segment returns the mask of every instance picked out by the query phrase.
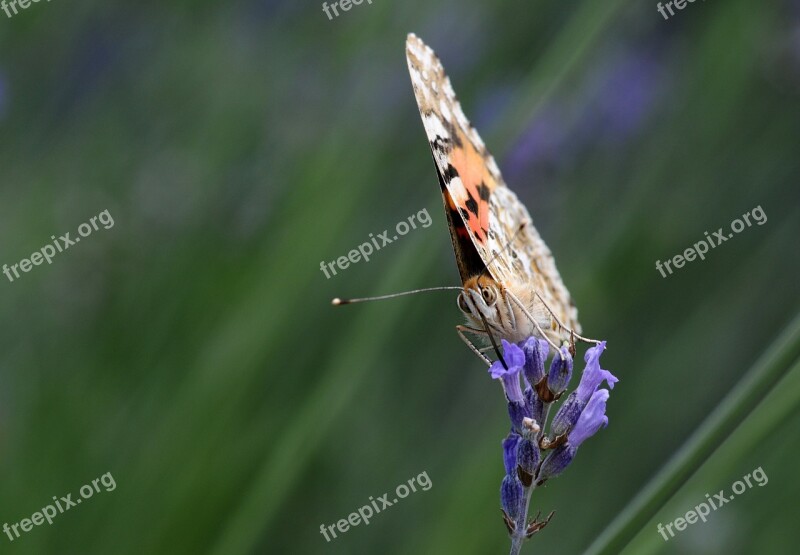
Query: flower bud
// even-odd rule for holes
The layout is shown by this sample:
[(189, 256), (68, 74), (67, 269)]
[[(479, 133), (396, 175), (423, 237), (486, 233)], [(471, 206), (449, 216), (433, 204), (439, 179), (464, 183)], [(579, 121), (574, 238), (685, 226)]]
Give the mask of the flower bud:
[(526, 404), (530, 410), (532, 418), (538, 422), (543, 422), (544, 403), (540, 397), (539, 397), (534, 389), (527, 387), (524, 393), (524, 396)]
[(571, 378), (573, 366), (573, 360), (566, 347), (562, 347), (558, 354), (554, 356), (549, 370), (547, 383), (550, 390), (556, 397), (565, 390), (568, 385)]
[[(579, 416), (568, 435), (566, 442), (559, 445), (552, 450), (541, 466), (537, 479), (537, 484), (542, 484), (545, 480), (559, 475), (572, 461), (579, 446), (588, 438), (607, 425), (609, 419), (605, 414), (609, 392), (605, 389), (599, 389), (594, 393), (589, 401), (581, 411)], [(520, 455), (518, 450), (518, 461)]]
[(537, 477), (537, 484), (540, 485), (547, 480), (557, 476), (563, 472), (569, 465), (572, 461), (574, 457), (576, 449), (568, 443), (565, 443), (552, 450), (542, 464)]
[(508, 401), (508, 412), (511, 422), (513, 431), (521, 435), (522, 433), (522, 420), (526, 417), (531, 417), (530, 411), (524, 402)]
[(525, 487), (530, 487), (534, 475), (537, 467), (540, 461), (540, 452), (536, 442), (529, 439), (523, 439), (519, 444), (517, 450), (517, 467), (519, 479)]
[(514, 474), (517, 462), (518, 445), (521, 440), (520, 436), (512, 432), (506, 438), (503, 442), (504, 466), (507, 474), (512, 475)]
[(545, 377), (544, 365), (549, 352), (549, 343), (545, 340), (540, 340), (534, 337), (530, 337), (523, 345), (523, 349), (525, 360), (523, 369), (526, 380), (531, 387), (535, 386)]
[(508, 516), (514, 521), (518, 519), (521, 512), (524, 493), (522, 484), (516, 475), (508, 475), (504, 477), (501, 486), (501, 503), (502, 507)]
[(551, 423), (551, 433), (554, 439), (570, 431), (577, 421), (585, 405), (578, 398), (577, 393), (573, 391), (562, 404), (558, 412)]

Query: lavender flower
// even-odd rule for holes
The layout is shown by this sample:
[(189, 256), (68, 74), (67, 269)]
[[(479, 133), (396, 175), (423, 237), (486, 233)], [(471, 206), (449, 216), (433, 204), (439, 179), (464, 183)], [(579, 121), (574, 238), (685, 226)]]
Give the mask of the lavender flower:
[(531, 409), (531, 416), (537, 423), (542, 421), (544, 405), (541, 399), (536, 393), (534, 389), (540, 384), (545, 377), (545, 362), (549, 354), (550, 345), (546, 340), (531, 337), (521, 345), (525, 356), (525, 364), (523, 369), (526, 385), (524, 393), (526, 405)]
[(504, 462), (506, 473), (510, 475), (515, 473), (516, 465), (518, 444), (522, 440), (521, 436), (512, 432), (507, 437), (503, 442)]
[(518, 443), (516, 464), (517, 468), (517, 473), (520, 480), (525, 487), (530, 487), (532, 481), (540, 462), (540, 451), (537, 443), (535, 439), (530, 439), (526, 438)]
[(554, 441), (570, 431), (571, 428), (580, 416), (585, 404), (578, 399), (576, 391), (573, 391), (564, 402), (551, 423), (551, 431)]
[(568, 442), (576, 448), (600, 429), (606, 427), (608, 423), (608, 418), (605, 414), (606, 408), (606, 404), (610, 394), (608, 390), (604, 389), (599, 389), (594, 393), (581, 414), (575, 426), (568, 436)]
[(543, 463), (538, 475), (538, 484), (542, 483), (548, 479), (555, 477), (565, 470), (572, 461), (579, 446), (587, 439), (593, 435), (602, 427), (607, 425), (608, 419), (605, 413), (607, 401), (609, 397), (609, 390), (601, 389), (595, 392), (581, 413), (573, 429), (569, 434), (565, 443), (555, 448)]
[(566, 347), (562, 347), (558, 355), (554, 357), (548, 375), (548, 387), (556, 399), (567, 387), (571, 378), (573, 366), (573, 360)]
[(515, 521), (519, 518), (523, 508), (524, 490), (523, 486), (518, 477), (510, 475), (506, 475), (503, 480), (501, 486), (501, 502), (504, 512), (508, 519)]
[(544, 377), (544, 364), (549, 352), (549, 343), (545, 340), (532, 337), (524, 342), (522, 347), (525, 357), (524, 374), (527, 383), (529, 387), (535, 387)]
[(522, 418), (531, 416), (531, 409), (526, 404), (520, 384), (519, 375), (525, 363), (525, 356), (521, 348), (502, 339), (503, 351), (503, 358), (508, 367), (506, 368), (501, 361), (495, 361), (488, 370), (493, 379), (501, 379), (508, 403), (508, 409), (513, 429), (520, 434)]
[(514, 344), (509, 343), (505, 340), (502, 340), (503, 352), (503, 358), (508, 366), (506, 369), (501, 361), (495, 361), (488, 370), (493, 379), (501, 379), (503, 384), (504, 390), (509, 401), (523, 402), (524, 400), (519, 380), (519, 374), (525, 363), (525, 356), (521, 348)]
[(538, 423), (543, 422), (544, 410), (546, 404), (542, 400), (532, 388), (528, 387), (524, 392), (526, 405), (531, 408), (531, 418)]
[(562, 405), (554, 419), (551, 428), (551, 432), (554, 438), (561, 436), (569, 431), (574, 426), (590, 399), (604, 379), (612, 390), (618, 379), (608, 371), (601, 368), (598, 360), (605, 349), (605, 341), (596, 346), (588, 349), (584, 358), (586, 366), (577, 389), (567, 399)]
[(614, 384), (619, 380), (608, 371), (600, 368), (599, 360), (602, 353), (605, 349), (606, 342), (604, 341), (594, 347), (588, 349), (584, 358), (586, 365), (581, 381), (576, 391), (579, 399), (586, 403), (602, 382), (604, 380), (608, 383), (609, 388), (613, 389)]
[(504, 462), (506, 474), (501, 485), (501, 504), (504, 512), (508, 519), (514, 520), (518, 518), (522, 507), (522, 502), (524, 494), (523, 486), (517, 475), (516, 466), (517, 468), (518, 447), (521, 440), (521, 436), (512, 432), (503, 442)]
[[(610, 390), (618, 380), (612, 373), (600, 367), (599, 359), (605, 348), (605, 341), (589, 349), (584, 358), (586, 365), (577, 388), (566, 397), (546, 434), (546, 421), (550, 408), (567, 389), (573, 370), (573, 360), (565, 346), (554, 355), (549, 370), (545, 375), (545, 362), (550, 350), (547, 341), (531, 337), (517, 345), (502, 341), (504, 363), (497, 360), (488, 370), (492, 378), (501, 380), (506, 397), (512, 430), (503, 442), (503, 455), (505, 474), (501, 484), (501, 504), (504, 520), (512, 540), (512, 555), (519, 553), (522, 543), (546, 526), (553, 513), (542, 520), (526, 521), (532, 491), (547, 480), (561, 474), (573, 460), (580, 445), (607, 424), (606, 405), (609, 395), (608, 389), (598, 389), (605, 380)], [(524, 374), (525, 390), (521, 390), (520, 373)]]

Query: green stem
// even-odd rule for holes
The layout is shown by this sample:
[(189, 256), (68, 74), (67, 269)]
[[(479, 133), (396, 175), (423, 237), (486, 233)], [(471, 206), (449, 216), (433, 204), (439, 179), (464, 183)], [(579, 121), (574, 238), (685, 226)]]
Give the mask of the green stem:
[(748, 415), (757, 403), (780, 379), (800, 356), (800, 317), (796, 317), (773, 344), (762, 355), (756, 363), (668, 462), (589, 547), (584, 554), (593, 555), (618, 554), (665, 503), (719, 446)]
[(527, 522), (530, 501), (533, 491), (536, 487), (536, 483), (534, 481), (529, 488), (526, 488), (525, 493), (524, 508), (519, 519), (516, 521), (516, 528), (512, 536), (512, 543), (510, 555), (519, 555), (526, 536)]
[(544, 434), (545, 434), (545, 430), (549, 414), (551, 408), (553, 403), (544, 403), (542, 413), (542, 422), (538, 423), (540, 427), (540, 431), (538, 435), (538, 439), (541, 439)]

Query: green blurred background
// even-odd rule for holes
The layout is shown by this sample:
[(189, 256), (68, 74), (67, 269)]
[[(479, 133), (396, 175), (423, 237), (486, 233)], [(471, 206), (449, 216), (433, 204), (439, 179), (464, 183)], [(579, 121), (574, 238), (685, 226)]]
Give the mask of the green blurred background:
[[(510, 2), (419, 1), (362, 3), (330, 22), (317, 2), (122, 2), (39, 2), (9, 19), (0, 11), (0, 264), (13, 264), (107, 208), (116, 223), (13, 282), (0, 278), (0, 522), (14, 523), (109, 471), (118, 489), (97, 496), (11, 543), (0, 534), (0, 552), (25, 554), (258, 553), (507, 553), (508, 543), (498, 508), (507, 417), (501, 390), (454, 334), (461, 319), (452, 291), (334, 310), (329, 299), (459, 283), (436, 179), (405, 64), (404, 37), (413, 30), (438, 52), (465, 107), (552, 250), (578, 306), (586, 334), (609, 341), (603, 364), (622, 379), (608, 402), (609, 426), (582, 447), (570, 470), (534, 494), (533, 507), (558, 513), (523, 553), (580, 554), (691, 434), (799, 311), (800, 2), (694, 2), (665, 22), (652, 1)], [(798, 542), (798, 399), (784, 386), (782, 399), (752, 397), (753, 413), (640, 533), (625, 553), (795, 553)], [(761, 465), (770, 483), (750, 491), (665, 544), (654, 525), (671, 520)], [(749, 229), (664, 280), (654, 267), (760, 204), (769, 222)], [(327, 280), (318, 267), (424, 208), (435, 221)], [(318, 531), (424, 471), (434, 484), (328, 543)]]

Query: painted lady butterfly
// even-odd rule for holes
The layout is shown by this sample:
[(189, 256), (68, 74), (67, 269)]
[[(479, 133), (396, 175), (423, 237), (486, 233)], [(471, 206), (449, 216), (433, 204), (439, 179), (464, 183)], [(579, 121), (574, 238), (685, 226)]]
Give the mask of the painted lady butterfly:
[(533, 335), (547, 339), (553, 345), (578, 338), (581, 330), (575, 306), (556, 268), (552, 254), (537, 232), (525, 207), (504, 182), (496, 163), (476, 131), (465, 116), (436, 53), (413, 34), (409, 34), (406, 45), (407, 61), (416, 98), (437, 170), (462, 287), (457, 305), (467, 318), (468, 326), (457, 326), (458, 333), (474, 352), (490, 363), (482, 351), (493, 347), (478, 349), (464, 333), (489, 338), (498, 355), (495, 337), (512, 342), (522, 341)]

